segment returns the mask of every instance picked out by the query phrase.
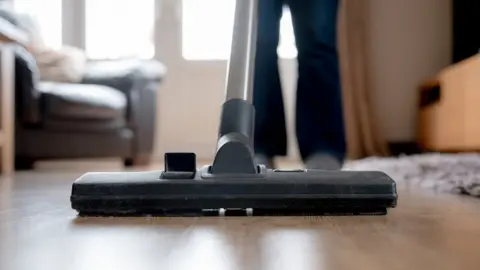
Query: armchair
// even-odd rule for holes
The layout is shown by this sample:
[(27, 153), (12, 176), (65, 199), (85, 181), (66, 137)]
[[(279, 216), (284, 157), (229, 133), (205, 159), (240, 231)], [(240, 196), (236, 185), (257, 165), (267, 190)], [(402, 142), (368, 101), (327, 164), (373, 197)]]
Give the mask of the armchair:
[(165, 68), (160, 62), (134, 59), (88, 62), (81, 83), (64, 83), (44, 81), (39, 80), (39, 73), (33, 57), (24, 47), (18, 46), (15, 50), (15, 83), (16, 91), (15, 150), (16, 156), (15, 160), (17, 169), (30, 169), (36, 160), (101, 157), (119, 157), (123, 159), (126, 166), (144, 164), (148, 162), (153, 151), (156, 108), (156, 92), (165, 74)]
[(46, 81), (40, 77), (39, 63), (29, 49), (35, 36), (36, 27), (31, 18), (18, 14), (8, 8), (0, 8), (0, 32), (9, 37), (18, 40), (15, 49), (15, 165), (17, 169), (31, 169), (35, 161), (46, 159), (88, 158), (95, 157), (121, 157), (127, 166), (144, 164), (148, 162), (153, 151), (156, 108), (156, 92), (162, 82), (166, 69), (161, 63), (153, 60), (126, 59), (103, 61), (91, 61), (87, 63), (80, 81), (73, 83)]

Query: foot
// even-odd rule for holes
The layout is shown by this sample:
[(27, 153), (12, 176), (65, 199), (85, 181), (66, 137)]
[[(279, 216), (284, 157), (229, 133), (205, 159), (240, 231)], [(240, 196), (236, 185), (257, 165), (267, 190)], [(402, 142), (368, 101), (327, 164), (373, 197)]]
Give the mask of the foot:
[(260, 154), (255, 154), (254, 160), (257, 165), (264, 165), (269, 169), (273, 169), (274, 167), (274, 165), (273, 158), (266, 156), (268, 155)]
[(305, 165), (307, 169), (328, 170), (341, 170), (342, 166), (342, 162), (333, 156), (328, 154), (320, 153), (322, 154), (315, 154), (305, 160)]

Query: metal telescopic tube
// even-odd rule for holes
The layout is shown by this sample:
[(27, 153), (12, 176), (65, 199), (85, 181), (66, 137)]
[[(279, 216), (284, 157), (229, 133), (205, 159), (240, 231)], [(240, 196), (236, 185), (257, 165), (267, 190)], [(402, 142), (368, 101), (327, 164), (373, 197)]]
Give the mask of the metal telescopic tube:
[(226, 84), (226, 99), (223, 105), (215, 158), (211, 170), (212, 175), (237, 174), (247, 174), (249, 175), (257, 173), (257, 167), (253, 159), (253, 152), (254, 120), (255, 110), (253, 104), (253, 79), (257, 29), (257, 10), (258, 0), (237, 0), (236, 4), (230, 57), (228, 62)]
[(257, 24), (258, 0), (236, 0), (236, 4), (230, 57), (228, 62), (226, 84), (226, 101), (233, 99), (240, 99), (252, 104), (253, 94), (253, 79), (257, 31)]

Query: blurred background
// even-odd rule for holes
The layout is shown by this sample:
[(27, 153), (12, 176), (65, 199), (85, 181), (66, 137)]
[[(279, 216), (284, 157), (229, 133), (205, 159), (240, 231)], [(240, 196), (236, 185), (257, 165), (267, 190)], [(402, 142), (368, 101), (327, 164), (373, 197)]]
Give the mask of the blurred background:
[[(224, 97), (226, 63), (229, 55), (235, 0), (3, 0), (1, 8), (2, 25), (0, 32), (8, 40), (18, 43), (26, 52), (17, 49), (15, 63), (10, 66), (15, 72), (15, 159), (17, 168), (29, 169), (36, 161), (87, 158), (121, 158), (126, 165), (143, 165), (162, 160), (164, 151), (195, 151), (200, 159), (210, 159), (214, 153), (220, 108)], [(394, 155), (419, 151), (419, 88), (449, 66), (475, 55), (480, 45), (475, 30), (480, 25), (474, 13), (476, 0), (353, 0), (343, 2), (340, 32), (343, 81), (346, 103), (350, 158), (360, 158), (375, 155)], [(289, 158), (298, 158), (293, 130), (293, 111), (296, 74), (296, 52), (289, 11), (285, 8), (281, 30), (281, 42), (278, 49), (289, 122), (290, 143)]]

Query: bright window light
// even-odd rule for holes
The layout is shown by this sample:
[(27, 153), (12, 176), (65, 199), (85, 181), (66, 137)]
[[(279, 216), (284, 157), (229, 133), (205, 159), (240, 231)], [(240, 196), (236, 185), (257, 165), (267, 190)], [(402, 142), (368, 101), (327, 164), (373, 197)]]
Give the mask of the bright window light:
[(153, 58), (155, 54), (154, 37), (155, 13), (155, 0), (86, 0), (86, 50), (87, 56), (91, 59), (114, 59), (132, 57), (138, 57), (147, 59)]
[[(184, 58), (188, 60), (227, 60), (230, 54), (235, 6), (235, 0), (182, 0), (182, 53)], [(297, 54), (290, 13), (288, 9), (285, 9), (281, 20), (280, 41), (278, 49), (278, 53), (281, 58), (295, 58)]]
[(28, 15), (32, 19), (38, 28), (40, 37), (41, 37), (46, 45), (53, 48), (58, 48), (62, 46), (62, 0), (14, 0), (13, 5), (16, 12)]

